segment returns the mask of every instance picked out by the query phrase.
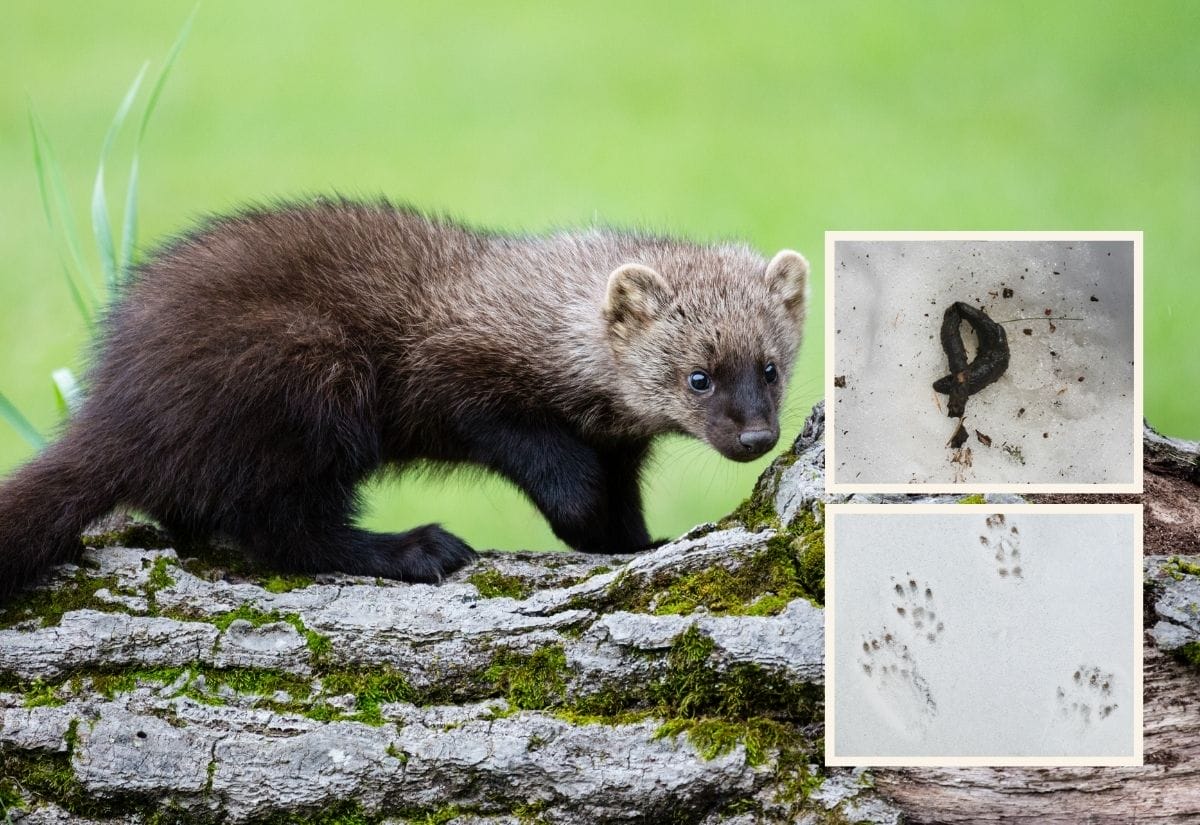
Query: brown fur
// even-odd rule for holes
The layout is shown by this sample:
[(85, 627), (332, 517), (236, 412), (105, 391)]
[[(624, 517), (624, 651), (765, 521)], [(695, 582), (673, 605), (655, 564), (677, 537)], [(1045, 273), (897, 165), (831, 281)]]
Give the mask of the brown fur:
[[(384, 204), (321, 201), (243, 213), (209, 222), (156, 253), (139, 269), (108, 315), (84, 406), (60, 440), (0, 488), (0, 592), (10, 593), (47, 565), (73, 556), (82, 527), (120, 503), (149, 512), (180, 537), (226, 536), (278, 567), (314, 571), (334, 570), (432, 582), (472, 558), (467, 545), (434, 525), (400, 534), (373, 535), (352, 526), (359, 482), (381, 468), (421, 462), (480, 465), (511, 479), (534, 500), (563, 540), (582, 550), (629, 551), (648, 544), (636, 481), (653, 435), (688, 432), (738, 460), (762, 454), (737, 442), (747, 427), (778, 435), (778, 406), (801, 333), (807, 265), (796, 253), (782, 253), (770, 264), (743, 244), (708, 246), (602, 229), (525, 238), (486, 233)], [(688, 375), (698, 367), (710, 371), (717, 387), (705, 397), (688, 388)], [(765, 362), (777, 364), (779, 381), (761, 382)]]

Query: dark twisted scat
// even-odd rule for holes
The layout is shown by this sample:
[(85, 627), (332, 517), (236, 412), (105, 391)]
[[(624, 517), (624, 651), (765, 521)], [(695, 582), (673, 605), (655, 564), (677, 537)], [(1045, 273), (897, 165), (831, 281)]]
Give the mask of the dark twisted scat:
[[(1007, 369), (1009, 362), (1009, 349), (1004, 328), (986, 315), (983, 311), (962, 302), (955, 302), (945, 311), (940, 333), (941, 343), (947, 355), (950, 373), (933, 383), (934, 391), (948, 395), (948, 416), (963, 417), (967, 398), (997, 380)], [(965, 319), (976, 332), (978, 343), (976, 358), (968, 364), (965, 346), (961, 338), (960, 325)]]

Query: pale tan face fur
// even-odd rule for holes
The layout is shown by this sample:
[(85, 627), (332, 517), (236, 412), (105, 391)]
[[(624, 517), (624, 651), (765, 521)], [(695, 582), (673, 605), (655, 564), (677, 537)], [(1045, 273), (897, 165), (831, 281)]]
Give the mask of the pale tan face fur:
[(706, 441), (728, 459), (743, 461), (755, 459), (775, 445), (779, 435), (779, 410), (801, 336), (805, 316), (808, 264), (800, 254), (789, 250), (780, 251), (770, 263), (745, 246), (710, 247), (701, 261), (693, 253), (684, 260), (665, 254), (659, 261), (623, 265), (610, 274), (604, 311), (609, 343), (621, 374), (618, 383), (628, 407), (660, 419), (664, 425)]

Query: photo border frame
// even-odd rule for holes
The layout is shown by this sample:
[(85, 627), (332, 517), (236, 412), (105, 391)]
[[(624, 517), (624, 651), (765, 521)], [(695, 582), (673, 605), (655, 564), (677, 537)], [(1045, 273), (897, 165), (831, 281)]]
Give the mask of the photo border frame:
[[(824, 305), (825, 339), (824, 394), (826, 401), (826, 492), (838, 494), (863, 493), (945, 493), (949, 494), (1006, 493), (1142, 494), (1144, 485), (1143, 461), (1144, 321), (1143, 231), (872, 231), (828, 230), (824, 239)], [(1132, 421), (1132, 481), (1127, 483), (1089, 482), (920, 482), (908, 483), (846, 482), (838, 480), (836, 468), (837, 445), (835, 367), (836, 326), (834, 313), (835, 301), (836, 242), (843, 241), (1112, 241), (1133, 243), (1133, 299), (1134, 375)]]
[[(1003, 504), (964, 505), (958, 503), (938, 504), (879, 504), (829, 503), (825, 512), (825, 612), (824, 758), (826, 766), (887, 767), (1129, 767), (1144, 765), (1144, 693), (1143, 574), (1144, 521), (1142, 504)], [(1128, 756), (1070, 756), (1056, 757), (1034, 756), (887, 756), (839, 755), (836, 750), (836, 673), (834, 653), (834, 638), (837, 584), (834, 569), (837, 546), (836, 518), (839, 514), (886, 513), (898, 516), (917, 514), (948, 514), (967, 515), (973, 512), (1040, 515), (1069, 515), (1109, 513), (1133, 514), (1135, 543), (1131, 550), (1130, 574), (1133, 578), (1133, 600), (1131, 621), (1134, 629), (1130, 668), (1135, 705), (1133, 709), (1134, 753)]]

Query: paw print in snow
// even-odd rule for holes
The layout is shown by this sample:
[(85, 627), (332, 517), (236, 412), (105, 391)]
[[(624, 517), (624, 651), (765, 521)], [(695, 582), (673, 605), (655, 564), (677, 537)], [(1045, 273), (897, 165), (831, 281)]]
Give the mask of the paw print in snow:
[(862, 653), (859, 657), (859, 663), (864, 675), (872, 681), (881, 694), (889, 703), (900, 702), (899, 709), (925, 719), (936, 714), (937, 706), (927, 683), (920, 673), (908, 646), (899, 642), (894, 633), (886, 628), (876, 636), (866, 637), (861, 641)]
[(935, 609), (935, 598), (931, 587), (927, 584), (919, 584), (915, 578), (907, 578), (899, 581), (892, 579), (894, 596), (893, 607), (898, 617), (911, 625), (917, 636), (923, 637), (929, 642), (935, 642), (944, 630), (944, 623), (939, 619)]
[(1004, 514), (994, 514), (986, 518), (987, 533), (979, 537), (981, 545), (994, 551), (994, 558), (997, 564), (997, 573), (1002, 578), (1012, 577), (1018, 579), (1023, 578), (1020, 535), (1017, 525), (1008, 521)]
[(1099, 667), (1081, 665), (1073, 673), (1071, 678), (1065, 686), (1059, 686), (1055, 692), (1060, 719), (1073, 720), (1085, 727), (1108, 718), (1119, 706), (1113, 696), (1114, 674), (1102, 671)]

